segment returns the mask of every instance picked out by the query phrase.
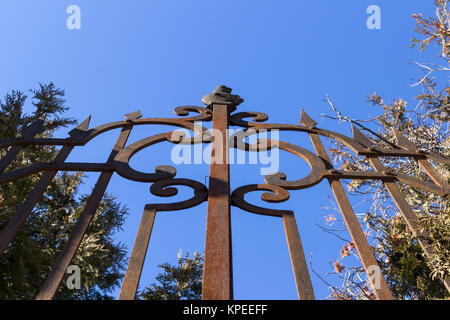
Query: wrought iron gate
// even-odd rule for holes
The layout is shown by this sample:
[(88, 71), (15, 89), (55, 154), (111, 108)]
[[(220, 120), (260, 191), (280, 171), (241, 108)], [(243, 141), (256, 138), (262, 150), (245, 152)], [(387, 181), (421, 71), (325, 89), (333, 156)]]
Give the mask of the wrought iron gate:
[[(289, 190), (309, 188), (327, 178), (365, 270), (369, 274), (379, 267), (340, 181), (342, 179), (366, 179), (382, 181), (427, 256), (433, 255), (433, 251), (429, 245), (429, 234), (420, 227), (418, 218), (400, 191), (397, 182), (444, 196), (449, 196), (448, 181), (444, 180), (433, 167), (429, 160), (450, 164), (450, 159), (437, 154), (420, 151), (400, 133), (394, 130), (398, 144), (389, 149), (377, 148), (354, 126), (352, 138), (336, 132), (318, 128), (315, 122), (302, 110), (300, 125), (262, 123), (268, 119), (267, 115), (259, 112), (235, 112), (236, 108), (243, 100), (224, 86), (219, 86), (215, 91), (201, 99), (207, 107), (185, 106), (175, 108), (175, 114), (182, 118), (142, 118), (140, 111), (127, 114), (124, 121), (115, 122), (89, 129), (90, 117), (69, 133), (66, 139), (46, 138), (35, 138), (42, 130), (45, 119), (40, 119), (25, 129), (21, 137), (0, 141), (0, 148), (9, 148), (6, 154), (0, 161), (0, 183), (7, 183), (39, 172), (43, 173), (32, 191), (0, 234), (0, 255), (6, 250), (58, 171), (79, 171), (102, 172), (75, 227), (36, 299), (52, 299), (56, 292), (92, 220), (114, 172), (127, 179), (142, 182), (152, 182), (151, 191), (156, 196), (167, 197), (177, 195), (177, 189), (171, 186), (187, 186), (195, 190), (192, 199), (170, 204), (147, 204), (144, 209), (140, 225), (124, 279), (119, 299), (135, 299), (136, 294), (155, 217), (157, 212), (187, 209), (208, 201), (207, 212), (203, 284), (202, 299), (233, 299), (232, 279), (230, 206), (235, 206), (252, 213), (280, 217), (283, 221), (299, 299), (314, 299), (314, 294), (297, 226), (293, 212), (259, 207), (249, 203), (244, 199), (247, 193), (255, 191), (269, 191), (260, 197), (267, 202), (282, 202), (289, 198)], [(216, 161), (211, 161), (208, 188), (201, 183), (190, 179), (175, 178), (177, 170), (170, 166), (158, 166), (153, 173), (139, 172), (130, 167), (129, 161), (138, 151), (161, 142), (190, 144), (211, 143), (211, 149)], [(229, 148), (235, 148), (251, 152), (257, 152), (278, 148), (303, 158), (311, 168), (310, 174), (302, 179), (290, 181), (281, 173), (266, 176), (264, 184), (245, 185), (231, 192), (228, 155)], [(106, 163), (77, 163), (65, 161), (75, 147), (84, 146), (95, 137), (107, 131), (120, 128), (121, 132)], [(321, 141), (321, 136), (339, 141), (358, 155), (367, 157), (374, 170), (370, 172), (335, 170)], [(47, 163), (36, 163), (24, 168), (4, 172), (8, 166), (26, 145), (47, 145), (62, 146), (54, 160)], [(267, 138), (251, 145), (243, 139), (262, 130), (273, 130), (303, 132), (308, 134), (315, 149), (315, 153), (290, 143)], [(432, 183), (408, 176), (394, 173), (383, 165), (381, 157), (413, 157), (429, 176)], [(164, 124), (191, 130), (197, 135), (187, 139), (172, 131), (151, 136), (126, 146), (129, 135), (135, 125)], [(376, 299), (393, 299), (384, 277), (377, 283), (369, 276)], [(201, 122), (212, 121), (212, 127), (224, 137), (223, 141), (202, 126), (197, 125)], [(243, 128), (239, 133), (228, 137), (227, 129), (230, 125)], [(450, 283), (447, 279), (444, 284), (450, 291)], [(190, 113), (198, 114), (189, 117)]]

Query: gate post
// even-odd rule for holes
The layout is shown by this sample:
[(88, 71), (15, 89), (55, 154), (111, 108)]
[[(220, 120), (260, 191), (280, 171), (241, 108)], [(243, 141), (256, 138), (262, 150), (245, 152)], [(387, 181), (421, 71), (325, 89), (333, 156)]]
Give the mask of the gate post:
[(211, 157), (206, 231), (203, 281), (202, 290), (202, 300), (233, 300), (232, 257), (231, 230), (230, 192), (229, 173), (229, 161), (228, 156), (229, 140), (228, 133), (229, 113), (235, 110), (237, 105), (243, 101), (239, 96), (231, 95), (231, 89), (220, 85), (212, 94), (206, 96), (201, 100), (212, 110), (212, 126)]

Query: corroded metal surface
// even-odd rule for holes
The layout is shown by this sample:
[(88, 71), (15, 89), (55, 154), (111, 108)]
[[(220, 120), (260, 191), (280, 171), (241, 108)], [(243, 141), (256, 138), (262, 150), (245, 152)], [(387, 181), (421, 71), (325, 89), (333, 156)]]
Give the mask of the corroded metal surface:
[[(125, 120), (106, 124), (90, 129), (90, 116), (68, 134), (67, 138), (44, 138), (36, 137), (42, 130), (45, 119), (39, 119), (24, 129), (20, 137), (0, 141), (0, 148), (8, 149), (0, 161), (0, 184), (11, 182), (32, 175), (41, 174), (39, 181), (0, 234), (0, 255), (6, 250), (58, 171), (80, 171), (101, 172), (100, 176), (70, 237), (36, 299), (51, 299), (55, 294), (68, 266), (73, 259), (114, 173), (126, 179), (152, 184), (150, 190), (155, 196), (168, 197), (177, 195), (176, 185), (187, 186), (194, 190), (194, 197), (174, 204), (146, 204), (120, 295), (120, 299), (134, 299), (141, 275), (155, 218), (157, 212), (179, 210), (192, 207), (208, 200), (206, 228), (203, 299), (233, 299), (233, 291), (230, 204), (249, 212), (282, 218), (298, 293), (300, 299), (315, 299), (294, 213), (288, 210), (277, 210), (255, 206), (244, 200), (245, 194), (258, 191), (270, 191), (261, 195), (265, 202), (282, 202), (289, 198), (289, 191), (309, 188), (327, 179), (334, 194), (350, 234), (367, 272), (378, 265), (347, 197), (340, 180), (347, 179), (378, 180), (382, 181), (427, 255), (431, 256), (433, 252), (429, 245), (429, 234), (421, 228), (416, 215), (401, 193), (397, 182), (448, 198), (450, 192), (448, 182), (440, 175), (429, 161), (436, 161), (450, 165), (450, 159), (439, 154), (421, 151), (398, 132), (394, 130), (397, 142), (386, 149), (374, 147), (369, 139), (354, 127), (352, 137), (317, 127), (317, 123), (302, 110), (300, 125), (263, 123), (269, 119), (266, 114), (258, 112), (234, 112), (243, 101), (238, 95), (231, 94), (231, 89), (220, 85), (214, 92), (202, 98), (207, 107), (191, 106), (176, 107), (174, 112), (179, 118), (143, 118), (140, 110), (125, 114)], [(235, 189), (231, 195), (228, 156), (229, 147), (252, 152), (260, 152), (275, 148), (295, 155), (307, 162), (312, 169), (306, 177), (294, 179), (281, 171), (264, 177), (265, 184), (251, 184)], [(143, 149), (155, 146), (159, 143), (184, 144), (189, 145), (211, 143), (211, 155), (214, 160), (210, 165), (209, 188), (193, 180), (176, 178), (176, 168), (167, 164), (158, 166), (151, 172), (137, 171), (130, 166), (130, 159)], [(114, 129), (121, 129), (121, 133), (106, 163), (77, 163), (65, 161), (74, 147), (82, 147), (99, 135)], [(358, 155), (367, 157), (374, 170), (369, 172), (338, 170), (334, 168), (321, 141), (321, 136), (340, 142)], [(42, 145), (62, 146), (54, 160), (47, 163), (35, 163), (25, 167), (7, 171), (8, 167), (25, 146)], [(269, 139), (260, 139), (254, 144), (247, 143), (245, 139), (260, 132), (275, 130), (308, 133), (316, 153), (291, 143)], [(407, 157), (415, 159), (429, 177), (429, 181), (393, 172), (381, 163), (382, 157)], [(175, 131), (163, 132), (126, 145), (132, 127), (141, 125), (163, 125), (190, 130), (196, 135), (188, 139)], [(383, 277), (379, 286), (372, 287), (377, 299), (392, 299), (392, 295)], [(214, 129), (221, 134), (221, 140), (200, 123), (211, 122)], [(229, 125), (242, 128), (228, 138), (227, 130)], [(450, 282), (444, 281), (445, 286), (450, 290)]]
[(286, 189), (273, 185), (247, 185), (234, 190), (232, 194), (232, 204), (246, 211), (257, 214), (279, 217), (283, 219), (284, 227), (292, 265), (298, 296), (302, 300), (315, 300), (314, 293), (301, 241), (294, 213), (287, 210), (278, 210), (259, 207), (248, 203), (244, 198), (245, 194), (254, 191), (269, 191), (274, 193), (264, 193), (261, 197), (264, 201), (269, 202), (277, 203), (285, 201), (289, 199), (289, 193)]
[[(419, 244), (428, 258), (430, 258), (436, 253), (429, 245), (431, 239), (429, 234), (420, 224), (418, 218), (405, 198), (401, 193), (399, 188), (395, 182), (388, 182), (384, 181), (384, 185), (394, 201), (413, 234), (415, 235)], [(438, 187), (434, 186), (434, 193), (438, 194), (449, 195), (448, 184), (440, 177), (435, 170), (427, 160), (420, 159), (416, 159), (419, 164), (434, 182), (440, 186)], [(399, 145), (409, 150), (413, 151), (417, 150), (415, 145), (411, 142), (404, 138), (402, 134), (394, 130), (397, 141)], [(376, 172), (384, 172), (386, 168), (377, 156), (369, 156), (368, 158), (370, 163)], [(355, 127), (352, 127), (354, 136), (358, 136), (363, 139), (364, 135)], [(446, 278), (443, 282), (446, 288), (450, 291), (450, 280)], [(367, 146), (371, 146), (371, 142), (367, 138), (361, 141)]]
[[(346, 194), (341, 182), (328, 177), (330, 186), (332, 190), (352, 240), (359, 255), (364, 268), (367, 274), (371, 274), (371, 271), (376, 269), (381, 274), (380, 268), (361, 227)], [(393, 297), (387, 284), (384, 277), (380, 277), (378, 282), (375, 278), (370, 278), (373, 291), (378, 299), (387, 300), (392, 300)], [(310, 138), (317, 154), (328, 163), (327, 169), (333, 169), (331, 162), (318, 134), (310, 134)]]
[[(76, 224), (63, 250), (59, 256), (50, 274), (47, 278), (36, 299), (39, 300), (48, 300), (53, 298), (64, 276), (67, 269), (74, 257), (90, 224), (105, 193), (113, 172), (102, 172), (85, 206), (85, 207)], [(123, 127), (118, 139), (108, 159), (107, 163), (111, 163), (118, 152), (123, 149), (128, 139), (131, 132), (131, 126)]]
[(230, 112), (235, 111), (237, 105), (241, 104), (244, 100), (240, 96), (231, 94), (232, 89), (222, 85), (219, 85), (212, 93), (207, 95), (202, 98), (202, 101), (207, 107), (212, 109), (213, 104), (220, 105), (227, 105)]
[(119, 300), (135, 300), (136, 294), (145, 260), (155, 218), (158, 211), (169, 211), (180, 210), (190, 208), (198, 205), (206, 200), (208, 195), (208, 189), (202, 184), (193, 180), (183, 179), (170, 179), (159, 181), (153, 184), (150, 189), (152, 194), (163, 197), (175, 196), (179, 191), (175, 188), (169, 186), (182, 185), (191, 187), (194, 191), (194, 197), (184, 201), (167, 204), (147, 204), (145, 207), (128, 266), (121, 289)]
[[(26, 199), (19, 207), (13, 217), (2, 231), (0, 235), (0, 254), (2, 254), (7, 248), (10, 243), (15, 237), (28, 216), (30, 215), (34, 207), (42, 197), (46, 189), (58, 171), (54, 169), (44, 172), (40, 179)], [(55, 161), (59, 161), (63, 162), (74, 148), (70, 146), (64, 146), (55, 157)]]
[(204, 271), (202, 289), (202, 299), (209, 300), (231, 300), (233, 296), (231, 228), (230, 191), (228, 149), (228, 117), (229, 109), (227, 105), (217, 104), (212, 105), (213, 115), (213, 127), (219, 135), (213, 136), (212, 140), (208, 203), (207, 212), (206, 232), (204, 262)]

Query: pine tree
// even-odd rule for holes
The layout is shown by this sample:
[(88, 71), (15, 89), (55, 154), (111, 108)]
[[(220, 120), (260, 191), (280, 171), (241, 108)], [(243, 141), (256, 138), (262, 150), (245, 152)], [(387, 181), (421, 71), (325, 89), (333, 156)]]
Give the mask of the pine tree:
[(158, 266), (164, 270), (155, 277), (159, 284), (153, 283), (150, 286), (146, 287), (140, 295), (140, 299), (149, 300), (197, 300), (201, 299), (202, 280), (203, 268), (203, 258), (196, 251), (192, 260), (187, 253), (183, 258), (181, 250), (178, 254), (178, 262), (175, 266), (168, 263), (164, 263)]
[[(78, 189), (83, 180), (83, 173), (59, 173), (53, 180), (12, 243), (0, 258), (0, 299), (34, 299), (62, 249), (85, 205), (88, 195), (78, 195)], [(76, 265), (80, 268), (82, 286), (81, 290), (69, 290), (63, 280), (55, 299), (111, 299), (110, 293), (118, 286), (123, 276), (126, 260), (124, 245), (115, 241), (114, 235), (121, 227), (128, 212), (127, 208), (116, 201), (112, 195), (106, 194), (103, 199), (72, 264)], [(29, 115), (22, 111), (28, 97), (21, 91), (13, 91), (5, 96), (0, 103), (0, 140), (19, 137), (23, 129), (39, 118), (46, 116), (44, 131), (36, 137), (50, 137), (60, 128), (74, 125), (77, 121), (63, 116), (68, 109), (65, 105), (64, 92), (51, 83), (47, 85), (41, 84), (37, 90), (31, 90), (35, 111)], [(41, 172), (12, 182), (0, 185), (0, 231), (4, 228), (40, 177)], [(24, 148), (5, 171), (13, 170), (38, 162), (47, 162), (53, 160), (57, 151), (55, 146), (29, 146)], [(0, 157), (4, 156), (8, 150), (0, 149)]]

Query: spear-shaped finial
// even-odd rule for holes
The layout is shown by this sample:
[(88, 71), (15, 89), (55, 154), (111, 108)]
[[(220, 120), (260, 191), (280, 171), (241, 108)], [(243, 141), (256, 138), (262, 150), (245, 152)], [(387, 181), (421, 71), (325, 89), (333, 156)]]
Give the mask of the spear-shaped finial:
[(404, 135), (397, 130), (393, 128), (391, 130), (394, 135), (395, 135), (397, 143), (397, 145), (410, 151), (416, 151), (417, 149), (417, 145), (407, 139)]
[(368, 148), (372, 146), (373, 143), (353, 124), (352, 125), (352, 131), (354, 140), (355, 140), (359, 143)]
[(126, 121), (134, 121), (142, 117), (142, 114), (140, 110), (138, 110), (127, 114), (125, 114), (125, 117)]
[(301, 115), (300, 124), (301, 124), (308, 128), (314, 128), (317, 124), (317, 122), (312, 119), (302, 108), (301, 110)]
[(91, 118), (91, 116), (90, 114), (87, 118), (74, 129), (69, 132), (69, 135), (72, 137), (88, 131)]

